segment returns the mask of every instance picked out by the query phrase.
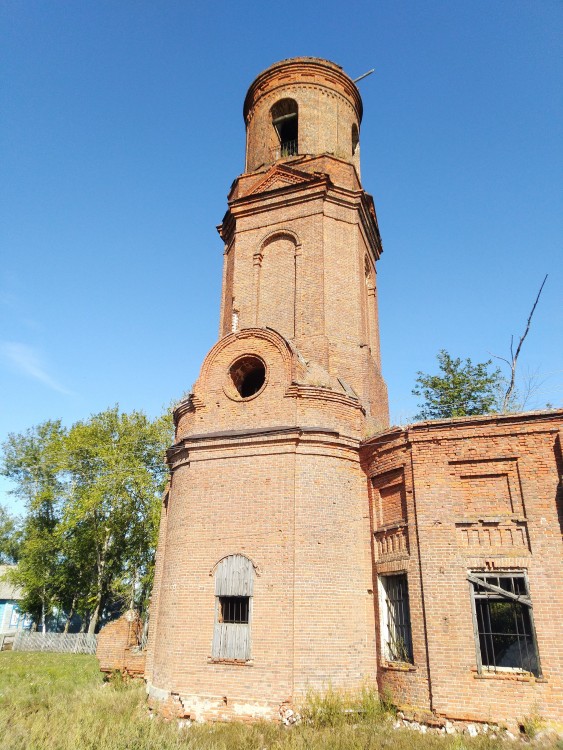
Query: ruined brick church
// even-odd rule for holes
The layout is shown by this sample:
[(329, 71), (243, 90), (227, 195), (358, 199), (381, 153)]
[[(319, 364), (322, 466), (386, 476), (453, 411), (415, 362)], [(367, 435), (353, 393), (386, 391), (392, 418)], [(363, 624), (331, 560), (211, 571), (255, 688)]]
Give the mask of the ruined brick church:
[(297, 704), (310, 689), (358, 690), (367, 682), (431, 716), (474, 721), (515, 721), (533, 711), (563, 720), (562, 411), (494, 415), (389, 427), (387, 394), (381, 371), (376, 270), (382, 247), (373, 198), (363, 189), (360, 177), (361, 97), (355, 84), (338, 65), (316, 58), (294, 58), (271, 66), (254, 80), (245, 98), (246, 167), (233, 184), (219, 233), (225, 247), (219, 340), (205, 358), (193, 392), (175, 409), (176, 440), (168, 455), (172, 481), (162, 507), (145, 676), (150, 703), (169, 713), (194, 719), (277, 718), (282, 707)]

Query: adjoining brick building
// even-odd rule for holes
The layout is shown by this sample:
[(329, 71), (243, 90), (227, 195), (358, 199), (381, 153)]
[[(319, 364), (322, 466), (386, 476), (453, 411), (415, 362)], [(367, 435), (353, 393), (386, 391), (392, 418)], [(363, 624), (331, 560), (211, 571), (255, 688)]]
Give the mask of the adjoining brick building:
[(391, 690), (396, 700), (453, 719), (513, 721), (534, 710), (563, 720), (563, 671), (562, 460), (563, 411), (470, 418), (388, 429), (387, 392), (381, 375), (375, 266), (382, 250), (374, 203), (360, 183), (359, 143), (362, 103), (357, 87), (338, 65), (315, 58), (294, 58), (269, 67), (252, 83), (243, 105), (247, 136), (246, 171), (234, 181), (219, 232), (225, 245), (220, 337), (205, 359), (192, 394), (176, 408), (176, 442), (169, 452), (171, 484), (163, 505), (152, 603), (146, 671), (148, 696), (160, 709), (191, 718), (277, 717), (282, 706), (299, 701), (309, 689), (358, 689), (367, 681)]

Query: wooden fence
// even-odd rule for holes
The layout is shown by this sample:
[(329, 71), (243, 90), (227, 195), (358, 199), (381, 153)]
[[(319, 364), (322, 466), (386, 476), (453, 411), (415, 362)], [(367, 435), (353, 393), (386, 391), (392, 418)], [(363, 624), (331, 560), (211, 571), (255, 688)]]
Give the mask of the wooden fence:
[(35, 652), (39, 651), (52, 652), (96, 654), (97, 636), (93, 634), (80, 633), (74, 634), (33, 632), (19, 631), (14, 638), (13, 651), (22, 651)]

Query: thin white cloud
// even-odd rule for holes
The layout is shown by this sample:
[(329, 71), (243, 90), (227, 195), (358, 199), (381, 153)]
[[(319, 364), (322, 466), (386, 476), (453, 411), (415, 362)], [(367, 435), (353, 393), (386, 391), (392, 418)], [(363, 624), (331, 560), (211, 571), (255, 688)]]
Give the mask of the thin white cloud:
[(0, 351), (5, 358), (18, 370), (28, 376), (42, 383), (51, 389), (65, 395), (74, 395), (68, 390), (61, 385), (48, 374), (37, 352), (31, 347), (25, 344), (18, 342), (5, 342), (0, 342)]
[(15, 285), (12, 278), (8, 279), (11, 283), (2, 288), (0, 279), (0, 306), (6, 308), (9, 314), (13, 315), (17, 323), (22, 325), (29, 329), (36, 331), (42, 330), (43, 326), (35, 319), (29, 316), (29, 304), (27, 300), (24, 302), (20, 296), (9, 287)]

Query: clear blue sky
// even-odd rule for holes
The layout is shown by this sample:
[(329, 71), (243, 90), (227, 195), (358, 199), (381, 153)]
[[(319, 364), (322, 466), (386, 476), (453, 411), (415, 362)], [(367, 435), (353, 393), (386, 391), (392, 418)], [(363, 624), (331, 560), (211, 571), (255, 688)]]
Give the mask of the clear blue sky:
[(4, 0), (0, 7), (1, 120), (0, 125), (0, 439), (52, 417), (69, 424), (116, 403), (126, 410), (139, 408), (154, 416), (193, 385), (203, 358), (217, 338), (223, 244), (214, 230), (224, 214), (228, 187), (244, 165), (243, 99), (248, 86), (260, 71), (279, 59), (300, 55), (325, 57), (338, 63), (354, 78), (375, 66), (376, 74), (359, 83), (363, 99), (362, 172), (365, 188), (374, 195), (385, 250), (378, 271), (384, 377), (388, 382), (393, 422), (406, 422), (417, 410), (411, 391), (418, 370), (433, 371), (438, 349), (483, 362), (491, 352), (507, 355), (512, 332), (519, 335), (545, 272), (550, 275), (521, 358), (521, 372), (537, 371), (543, 383), (528, 407), (563, 404), (562, 290), (563, 169), (563, 3), (558, 0), (416, 0), (230, 2)]

